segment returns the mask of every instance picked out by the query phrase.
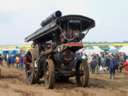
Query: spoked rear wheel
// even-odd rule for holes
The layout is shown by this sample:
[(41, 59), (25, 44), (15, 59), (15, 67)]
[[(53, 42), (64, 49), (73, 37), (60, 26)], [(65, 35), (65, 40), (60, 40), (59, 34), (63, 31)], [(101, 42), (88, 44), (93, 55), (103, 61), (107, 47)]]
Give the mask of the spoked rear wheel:
[(1, 77), (1, 67), (0, 69), (0, 79)]
[[(26, 72), (26, 80), (28, 84), (34, 84), (37, 83), (39, 79), (38, 78), (36, 73), (38, 73), (36, 72), (36, 67), (35, 67), (36, 63), (37, 63), (36, 60), (33, 61), (33, 58), (31, 52), (28, 52), (25, 57), (25, 72)], [(33, 62), (33, 63), (32, 63)]]
[(34, 70), (32, 68), (26, 71), (26, 78), (27, 76), (26, 80), (27, 78), (27, 84), (35, 84), (36, 82), (36, 76)]
[(46, 69), (44, 75), (44, 79), (45, 87), (49, 89), (53, 89), (54, 88), (55, 78), (54, 67), (54, 63), (52, 59), (48, 59), (48, 64), (47, 62)]
[(78, 67), (76, 71), (76, 81), (78, 86), (84, 87), (88, 86), (89, 76), (89, 68), (86, 60), (84, 61), (82, 61)]

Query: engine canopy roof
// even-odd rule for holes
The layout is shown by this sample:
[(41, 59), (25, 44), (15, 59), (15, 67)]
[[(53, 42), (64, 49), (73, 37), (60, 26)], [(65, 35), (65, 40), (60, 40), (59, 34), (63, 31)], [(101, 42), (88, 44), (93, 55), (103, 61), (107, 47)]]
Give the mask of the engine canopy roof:
[(43, 26), (37, 30), (33, 33), (26, 37), (25, 40), (26, 42), (33, 41), (41, 37), (43, 38), (43, 36), (50, 33), (54, 31), (55, 33), (55, 30), (59, 29), (61, 26), (62, 30), (63, 28), (67, 22), (72, 22), (76, 23), (74, 22), (78, 23), (79, 22), (81, 26), (81, 30), (82, 32), (89, 29), (93, 28), (95, 25), (95, 21), (92, 19), (85, 16), (79, 15), (64, 15), (66, 16), (62, 16), (52, 19), (51, 20), (49, 23)]

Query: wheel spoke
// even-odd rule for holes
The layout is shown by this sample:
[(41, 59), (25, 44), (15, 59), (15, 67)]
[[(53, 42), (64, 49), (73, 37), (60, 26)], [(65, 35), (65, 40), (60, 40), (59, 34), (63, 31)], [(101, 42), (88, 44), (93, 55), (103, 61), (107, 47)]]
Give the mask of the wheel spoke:
[[(25, 67), (26, 67), (26, 71), (27, 83), (32, 84), (37, 83), (39, 79), (38, 76), (37, 69), (38, 68), (34, 66), (37, 65), (37, 60), (33, 58), (32, 53), (31, 52), (27, 52), (25, 59), (26, 57), (26, 63), (27, 63)], [(29, 54), (28, 55), (28, 53), (29, 53)], [(33, 60), (34, 60), (34, 61), (33, 62)], [(36, 63), (36, 64), (35, 65), (35, 63)]]
[(78, 70), (79, 74), (76, 75), (77, 84), (83, 87), (87, 86), (89, 77), (89, 71), (87, 63), (84, 63), (82, 62), (79, 67)]
[(53, 89), (54, 83), (54, 78), (55, 80), (54, 75), (54, 65), (52, 60), (49, 60), (47, 65), (46, 68), (44, 76), (44, 80), (45, 84), (46, 87), (51, 89), (52, 87)]

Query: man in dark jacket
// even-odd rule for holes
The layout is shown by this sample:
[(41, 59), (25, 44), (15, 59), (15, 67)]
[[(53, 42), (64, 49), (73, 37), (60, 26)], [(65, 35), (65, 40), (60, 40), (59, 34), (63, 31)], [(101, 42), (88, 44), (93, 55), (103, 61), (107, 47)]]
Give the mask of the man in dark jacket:
[(108, 57), (110, 58), (109, 71), (110, 75), (110, 79), (114, 79), (116, 67), (118, 63), (115, 57), (111, 55)]
[(95, 70), (97, 65), (97, 61), (95, 56), (93, 56), (91, 61), (90, 64), (91, 69), (92, 73), (95, 73)]

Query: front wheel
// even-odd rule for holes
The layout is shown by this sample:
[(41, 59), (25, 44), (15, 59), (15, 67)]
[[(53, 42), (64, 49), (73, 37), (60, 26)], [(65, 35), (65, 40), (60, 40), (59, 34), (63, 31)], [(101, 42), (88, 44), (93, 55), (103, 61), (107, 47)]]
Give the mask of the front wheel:
[(54, 87), (55, 80), (55, 76), (54, 63), (52, 59), (48, 59), (48, 61), (46, 65), (44, 75), (44, 79), (45, 87), (49, 89), (53, 89)]
[(89, 68), (87, 62), (87, 60), (80, 62), (76, 69), (76, 81), (78, 86), (84, 87), (88, 86), (89, 76)]

